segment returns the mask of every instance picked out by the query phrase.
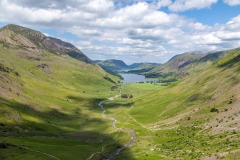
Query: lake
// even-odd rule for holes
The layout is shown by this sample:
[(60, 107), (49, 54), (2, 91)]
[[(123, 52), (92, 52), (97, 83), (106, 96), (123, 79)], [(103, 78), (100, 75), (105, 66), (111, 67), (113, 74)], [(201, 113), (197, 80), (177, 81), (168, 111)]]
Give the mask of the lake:
[(130, 74), (126, 73), (119, 73), (124, 79), (120, 82), (127, 83), (132, 83), (141, 82), (154, 81), (152, 82), (156, 81), (158, 80), (154, 80), (145, 78), (145, 76), (136, 74), (132, 74), (128, 73)]

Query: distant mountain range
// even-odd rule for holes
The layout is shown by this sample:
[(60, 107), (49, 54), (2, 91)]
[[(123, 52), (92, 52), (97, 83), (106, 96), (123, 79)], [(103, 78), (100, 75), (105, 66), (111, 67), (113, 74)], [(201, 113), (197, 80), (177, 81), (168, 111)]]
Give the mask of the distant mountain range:
[(115, 71), (124, 70), (128, 70), (127, 73), (132, 73), (144, 75), (149, 78), (159, 78), (165, 81), (169, 82), (174, 81), (185, 76), (190, 74), (194, 72), (198, 72), (204, 70), (214, 62), (225, 55), (230, 52), (220, 51), (221, 52), (200, 51), (190, 51), (192, 52), (187, 52), (173, 56), (170, 60), (163, 64), (153, 63), (134, 63), (130, 65), (128, 65), (121, 60), (114, 60), (114, 59), (102, 61), (99, 60), (94, 62), (96, 63), (106, 70), (114, 72)]
[(146, 68), (153, 68), (158, 66), (162, 64), (154, 63), (134, 63), (130, 65), (127, 65), (124, 61), (120, 60), (112, 59), (108, 59), (110, 60), (95, 60), (94, 62), (101, 66), (104, 69), (109, 71), (113, 71), (128, 70), (138, 70)]
[(128, 69), (128, 65), (124, 62), (122, 60), (110, 59), (108, 60), (102, 60), (104, 61), (99, 60), (93, 61), (96, 63), (106, 70), (113, 71)]
[(188, 52), (181, 54), (176, 55), (174, 56), (167, 62), (161, 66), (158, 67), (152, 70), (151, 72), (155, 73), (158, 72), (168, 73), (169, 72), (174, 72), (178, 70), (180, 68), (182, 68), (187, 65), (193, 62), (198, 59), (203, 57), (209, 54), (211, 52), (195, 51), (191, 51), (193, 52)]

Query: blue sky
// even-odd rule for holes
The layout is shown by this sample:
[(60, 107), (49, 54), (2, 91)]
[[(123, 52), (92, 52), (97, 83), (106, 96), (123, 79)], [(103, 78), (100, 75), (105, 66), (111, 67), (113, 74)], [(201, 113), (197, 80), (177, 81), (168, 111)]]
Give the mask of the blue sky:
[(221, 1), (218, 1), (217, 3), (213, 5), (209, 8), (206, 8), (198, 10), (197, 9), (185, 11), (186, 12), (179, 13), (180, 15), (195, 19), (199, 22), (200, 22), (207, 25), (213, 25), (217, 23), (223, 24), (227, 22), (233, 17), (235, 17), (239, 15), (240, 13), (240, 5), (230, 6), (226, 4)]
[(200, 50), (209, 50), (214, 51), (240, 47), (240, 0), (142, 0), (130, 0), (126, 1), (120, 0), (93, 0), (89, 1), (83, 0), (43, 0), (34, 2), (31, 0), (0, 0), (0, 27), (10, 23), (17, 24), (32, 28), (40, 31), (49, 36), (53, 36), (72, 43), (76, 46), (92, 59), (121, 59), (128, 63), (139, 62), (154, 62), (163, 63), (170, 59), (173, 55), (189, 51)]

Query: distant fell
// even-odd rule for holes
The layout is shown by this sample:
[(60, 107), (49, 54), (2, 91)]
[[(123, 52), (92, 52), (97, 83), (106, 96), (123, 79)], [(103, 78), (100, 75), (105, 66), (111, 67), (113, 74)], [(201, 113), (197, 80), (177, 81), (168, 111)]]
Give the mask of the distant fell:
[(98, 60), (94, 62), (96, 63), (106, 70), (114, 71), (119, 70), (121, 70), (128, 69), (128, 65), (124, 62), (122, 60), (111, 59), (107, 60), (100, 61)]
[[(132, 73), (144, 75), (146, 73), (154, 69), (155, 68), (156, 68), (162, 65), (163, 64), (153, 63), (137, 63), (130, 65), (129, 69), (130, 68), (131, 69), (127, 72), (130, 73)], [(137, 64), (139, 65), (134, 65)], [(133, 67), (134, 66), (136, 67)], [(131, 68), (132, 67), (134, 68)]]
[(152, 72), (164, 72), (162, 73), (174, 72), (176, 71), (183, 66), (188, 64), (207, 55), (208, 54), (212, 52), (202, 51), (190, 51), (192, 52), (187, 52), (180, 54), (176, 55), (173, 57), (166, 63), (159, 67), (155, 68)]
[(157, 63), (153, 63), (147, 62), (143, 63), (144, 62), (140, 63), (134, 63), (128, 66), (130, 69), (141, 68), (142, 68), (148, 65), (149, 66), (156, 66), (161, 64)]

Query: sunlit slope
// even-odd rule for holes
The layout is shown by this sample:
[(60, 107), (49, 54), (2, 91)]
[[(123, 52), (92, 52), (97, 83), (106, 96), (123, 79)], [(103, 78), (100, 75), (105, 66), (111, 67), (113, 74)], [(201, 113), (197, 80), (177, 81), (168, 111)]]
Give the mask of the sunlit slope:
[[(161, 88), (157, 91), (153, 91), (149, 93), (135, 96), (133, 103), (133, 108), (130, 107), (117, 116), (123, 120), (128, 118), (127, 123), (124, 127), (132, 127), (137, 133), (137, 139), (131, 150), (134, 154), (135, 159), (206, 159), (210, 158), (215, 159), (222, 157), (222, 159), (239, 159), (240, 155), (239, 151), (240, 147), (240, 124), (239, 122), (240, 110), (239, 106), (240, 102), (240, 50), (236, 49), (230, 52), (230, 54), (213, 63), (210, 67), (200, 73), (189, 76), (177, 83), (175, 83), (168, 87)], [(122, 153), (121, 157), (124, 157), (124, 153)]]
[[(101, 113), (97, 104), (99, 101), (116, 94), (109, 89), (116, 84), (112, 81), (116, 81), (119, 79), (107, 73), (98, 66), (93, 64), (83, 62), (72, 58), (67, 55), (59, 55), (45, 51), (41, 53), (32, 52), (27, 49), (12, 45), (7, 46), (1, 43), (0, 46), (0, 138), (0, 142), (5, 142), (11, 144), (5, 149), (0, 151), (0, 159), (29, 159), (34, 156), (38, 159), (53, 159), (42, 153), (49, 153), (61, 159), (79, 159), (79, 156), (86, 160), (92, 153), (99, 151), (104, 144), (112, 142), (112, 136), (107, 134), (112, 123), (102, 120)], [(102, 152), (111, 151), (111, 145)], [(24, 149), (23, 145), (35, 151)], [(121, 145), (115, 141), (112, 145)], [(65, 152), (60, 151), (65, 149)]]
[[(154, 122), (155, 120), (164, 119), (175, 116), (182, 112), (196, 108), (201, 107), (211, 106), (220, 109), (224, 107), (229, 107), (238, 101), (236, 100), (230, 104), (228, 103), (232, 96), (237, 97), (239, 86), (239, 71), (240, 67), (239, 63), (239, 58), (240, 50), (236, 49), (232, 54), (223, 58), (216, 62), (206, 70), (200, 73), (191, 75), (180, 82), (176, 83), (165, 89), (146, 95), (141, 96), (137, 98), (135, 104), (136, 108), (132, 110), (132, 114), (136, 114), (136, 118), (144, 117), (141, 121), (148, 123)], [(146, 113), (144, 114), (138, 114), (138, 112), (141, 113), (141, 109)], [(149, 116), (151, 118), (146, 118)]]

